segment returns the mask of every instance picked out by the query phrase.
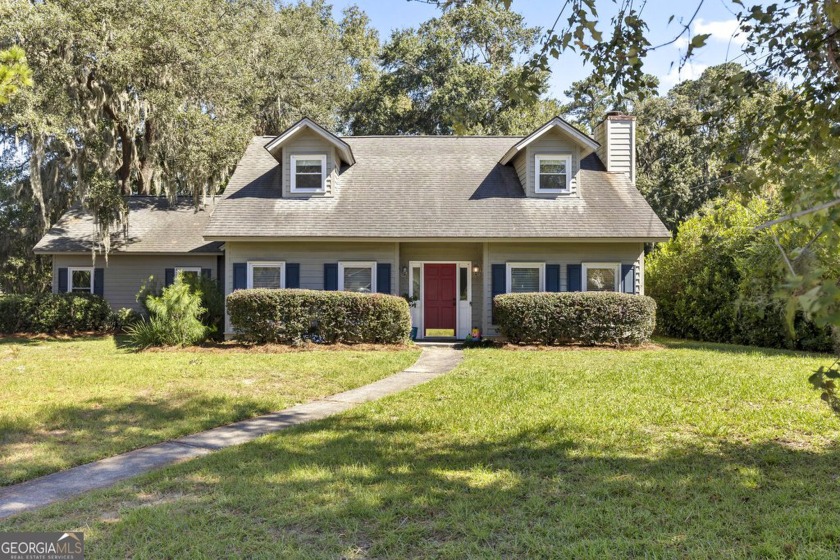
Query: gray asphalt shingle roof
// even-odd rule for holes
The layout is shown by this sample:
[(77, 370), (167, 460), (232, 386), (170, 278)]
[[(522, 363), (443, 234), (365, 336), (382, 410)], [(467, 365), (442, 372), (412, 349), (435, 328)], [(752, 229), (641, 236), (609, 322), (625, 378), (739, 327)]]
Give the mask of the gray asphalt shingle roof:
[(582, 161), (578, 189), (580, 197), (548, 199), (526, 198), (513, 166), (498, 163), (507, 150), (521, 138), (511, 137), (449, 137), (441, 136), (343, 137), (352, 149), (356, 164), (342, 169), (331, 197), (304, 199), (280, 198), (279, 164), (263, 147), (273, 138), (260, 136), (251, 141), (209, 222), (204, 236), (214, 239), (248, 237), (379, 238), (627, 238), (662, 239), (671, 235), (625, 174), (607, 173), (594, 154)]
[[(210, 216), (209, 211), (195, 209), (191, 198), (180, 198), (173, 204), (163, 197), (129, 197), (129, 210), (128, 233), (127, 239), (120, 233), (112, 236), (111, 251), (115, 253), (178, 253), (221, 254), (221, 242), (206, 242), (202, 236)], [(91, 251), (94, 243), (94, 222), (91, 214), (78, 206), (69, 210), (47, 233), (35, 247), (35, 253), (83, 253)]]

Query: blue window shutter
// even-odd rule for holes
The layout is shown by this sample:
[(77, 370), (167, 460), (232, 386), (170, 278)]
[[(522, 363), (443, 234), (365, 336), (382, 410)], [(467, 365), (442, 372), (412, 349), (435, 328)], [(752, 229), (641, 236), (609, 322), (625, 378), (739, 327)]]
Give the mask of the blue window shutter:
[(243, 289), (247, 289), (247, 263), (233, 263), (233, 290)]
[(560, 265), (546, 265), (545, 270), (546, 277), (545, 280), (545, 290), (548, 292), (560, 292)]
[[(498, 295), (506, 293), (506, 264), (491, 264), (491, 299)], [(495, 307), (491, 302), (492, 314), (491, 320), (494, 325), (495, 323)]]
[(567, 264), (567, 291), (572, 292), (577, 292), (582, 291), (582, 264)]
[(210, 279), (212, 276), (212, 270), (209, 268), (202, 268), (201, 271), (201, 275), (205, 278)]
[(286, 278), (285, 287), (291, 289), (295, 289), (300, 288), (300, 264), (296, 263), (286, 263)]
[(68, 268), (58, 268), (58, 293), (66, 293), (68, 290)]
[(338, 263), (324, 263), (324, 290), (333, 291), (338, 290)]
[(175, 280), (175, 268), (166, 268), (165, 270), (164, 287), (169, 286), (173, 284)]
[(390, 294), (391, 292), (391, 263), (377, 263), (377, 293)]
[(621, 264), (621, 291), (625, 293), (635, 294), (635, 266), (631, 265)]
[(104, 296), (104, 268), (94, 268), (94, 279), (93, 292), (95, 295)]

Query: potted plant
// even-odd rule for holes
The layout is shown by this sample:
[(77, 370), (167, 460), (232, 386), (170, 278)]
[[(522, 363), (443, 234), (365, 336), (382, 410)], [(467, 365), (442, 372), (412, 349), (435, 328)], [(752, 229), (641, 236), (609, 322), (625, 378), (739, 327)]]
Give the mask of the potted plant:
[[(416, 308), (420, 298), (415, 296), (405, 293), (401, 295), (407, 302), (410, 308)], [(410, 334), (410, 337), (412, 341), (417, 339), (418, 326), (412, 326)]]

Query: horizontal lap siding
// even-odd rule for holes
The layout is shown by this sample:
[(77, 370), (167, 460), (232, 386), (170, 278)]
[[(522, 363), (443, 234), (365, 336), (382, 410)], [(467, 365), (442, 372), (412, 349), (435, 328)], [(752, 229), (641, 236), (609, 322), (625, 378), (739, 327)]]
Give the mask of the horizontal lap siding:
[[(639, 270), (643, 264), (643, 244), (636, 242), (630, 243), (529, 243), (525, 244), (509, 243), (488, 243), (488, 262), (484, 265), (489, 268), (493, 264), (504, 264), (510, 262), (543, 262), (547, 264), (560, 264), (560, 291), (566, 291), (568, 284), (566, 264), (579, 264), (585, 262), (618, 262), (637, 265), (637, 293), (643, 293), (640, 283), (643, 273)], [(484, 275), (484, 292), (486, 296), (484, 307), (485, 319), (484, 330), (490, 334), (498, 333), (490, 324), (492, 298), (490, 298), (492, 280), (490, 275)]]
[(142, 284), (146, 282), (150, 276), (154, 276), (159, 286), (163, 288), (165, 268), (186, 267), (197, 267), (211, 269), (211, 276), (216, 279), (217, 269), (217, 255), (187, 256), (177, 256), (163, 255), (159, 256), (110, 254), (107, 266), (104, 257), (98, 256), (94, 266), (90, 255), (53, 255), (53, 292), (58, 290), (58, 269), (70, 267), (88, 267), (92, 266), (104, 268), (104, 296), (113, 309), (130, 308), (140, 311), (141, 307), (135, 298)]
[[(530, 197), (543, 197), (550, 198), (578, 196), (577, 187), (577, 175), (580, 167), (579, 162), (579, 151), (577, 146), (566, 136), (555, 130), (548, 132), (527, 146), (524, 154), (518, 158), (524, 159), (526, 174), (524, 188), (526, 195)], [(564, 195), (535, 193), (536, 177), (535, 155), (570, 154), (572, 158), (572, 167), (571, 194)]]
[[(375, 261), (379, 263), (390, 263), (392, 267), (392, 293), (396, 293), (399, 274), (396, 262), (396, 244), (392, 242), (374, 243), (322, 242), (229, 242), (225, 243), (226, 256), (226, 275), (225, 279), (226, 293), (230, 293), (233, 288), (233, 263), (245, 263), (249, 261), (283, 261), (289, 263), (298, 263), (300, 267), (300, 288), (307, 289), (322, 290), (324, 286), (324, 264), (342, 261)], [(230, 332), (229, 321), (225, 329)]]
[[(398, 272), (404, 267), (408, 267), (411, 261), (441, 261), (462, 262), (469, 261), (474, 265), (483, 266), (482, 259), (482, 243), (460, 244), (418, 243), (400, 243), (400, 262)], [(484, 299), (482, 287), (481, 276), (474, 276), (470, 270), (472, 281), (472, 325), (479, 327), (482, 323), (482, 312)], [(399, 272), (399, 294), (409, 293), (409, 276), (403, 277)]]
[[(289, 198), (308, 197), (317, 197), (332, 196), (332, 191), (337, 173), (337, 160), (333, 146), (317, 134), (307, 129), (294, 136), (283, 149), (282, 180), (282, 187), (283, 197)], [(325, 193), (291, 193), (291, 155), (319, 155), (326, 154), (327, 177)]]

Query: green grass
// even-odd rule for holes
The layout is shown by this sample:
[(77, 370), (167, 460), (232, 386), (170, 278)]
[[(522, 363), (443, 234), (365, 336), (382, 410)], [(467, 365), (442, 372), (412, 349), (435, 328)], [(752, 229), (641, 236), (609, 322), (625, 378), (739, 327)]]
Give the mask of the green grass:
[(0, 523), (0, 530), (84, 530), (89, 558), (143, 557), (382, 558), (526, 558), (837, 558), (840, 554), (840, 421), (807, 385), (808, 373), (828, 358), (791, 353), (669, 341), (663, 350), (519, 351), (488, 349), (467, 351), (466, 361), (452, 373), (413, 390), (354, 409), (342, 415), (283, 432)]
[(231, 352), (137, 352), (121, 346), (113, 337), (96, 337), (79, 339), (51, 340), (0, 338), (0, 386), (3, 390), (0, 411), (0, 485), (5, 485), (186, 434), (276, 410), (371, 382), (410, 366), (419, 354), (417, 350), (373, 352), (357, 351), (323, 351), (276, 354)]

